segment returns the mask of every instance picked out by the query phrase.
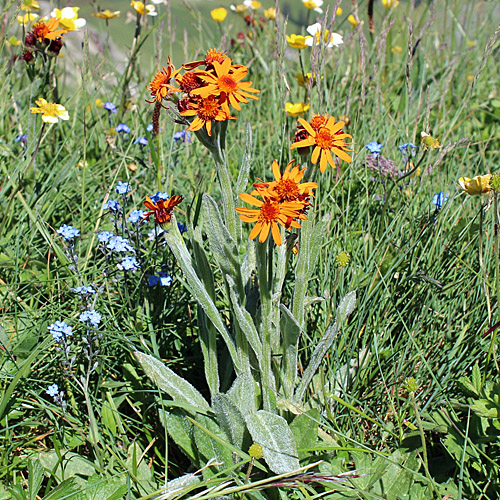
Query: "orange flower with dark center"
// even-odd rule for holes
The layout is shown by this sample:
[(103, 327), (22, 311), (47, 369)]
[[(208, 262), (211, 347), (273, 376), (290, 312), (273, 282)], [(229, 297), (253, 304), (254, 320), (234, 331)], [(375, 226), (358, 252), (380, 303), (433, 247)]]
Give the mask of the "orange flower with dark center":
[(206, 98), (199, 99), (190, 105), (190, 109), (181, 112), (181, 116), (196, 116), (187, 129), (189, 131), (196, 131), (201, 129), (205, 124), (208, 135), (212, 136), (212, 121), (223, 121), (236, 118), (229, 115), (221, 106), (221, 99), (214, 96), (209, 96)]
[(347, 162), (351, 162), (352, 158), (345, 151), (351, 152), (355, 150), (347, 149), (347, 146), (355, 143), (349, 142), (345, 142), (344, 139), (353, 137), (349, 134), (345, 134), (342, 130), (344, 123), (343, 121), (335, 123), (334, 117), (330, 117), (325, 124), (317, 130), (314, 130), (308, 122), (300, 118), (298, 120), (301, 125), (309, 134), (307, 138), (292, 144), (291, 149), (311, 146), (315, 146), (312, 153), (311, 162), (315, 165), (320, 159), (320, 170), (322, 173), (326, 170), (327, 164), (331, 164), (332, 168), (336, 168), (333, 160), (332, 153)]
[(162, 67), (162, 71), (158, 72), (150, 83), (147, 89), (151, 91), (152, 100), (146, 100), (146, 102), (152, 103), (161, 101), (174, 93), (179, 92), (181, 89), (170, 84), (170, 80), (177, 75), (180, 70), (175, 70), (175, 67), (171, 63), (170, 57), (168, 57), (168, 68)]
[(294, 166), (295, 159), (289, 162), (282, 175), (277, 161), (275, 160), (272, 165), (272, 169), (275, 180), (271, 182), (263, 184), (253, 184), (258, 189), (250, 194), (255, 195), (260, 195), (260, 191), (264, 188), (267, 190), (267, 194), (275, 199), (280, 203), (284, 202), (299, 201), (304, 203), (304, 209), (309, 205), (308, 198), (313, 195), (311, 190), (317, 188), (317, 184), (313, 182), (300, 183), (305, 173), (306, 169), (300, 170), (299, 166)]
[(227, 56), (224, 52), (220, 52), (215, 49), (210, 49), (206, 54), (204, 59), (184, 64), (183, 69), (190, 71), (204, 64), (206, 68), (204, 69), (208, 70), (213, 68), (213, 64), (215, 61), (221, 63), (224, 61)]
[(278, 223), (287, 228), (291, 227), (299, 228), (302, 226), (294, 219), (301, 218), (307, 220), (301, 213), (303, 207), (303, 203), (297, 202), (287, 202), (279, 203), (275, 200), (271, 198), (265, 197), (263, 201), (245, 193), (238, 195), (245, 202), (258, 207), (257, 209), (249, 208), (237, 207), (236, 210), (240, 215), (240, 219), (245, 222), (256, 222), (249, 235), (250, 239), (254, 239), (259, 234), (259, 242), (264, 243), (267, 239), (271, 231), (275, 245), (280, 246), (282, 242), (281, 234)]
[(176, 75), (175, 78), (181, 90), (186, 93), (190, 93), (193, 90), (200, 87), (202, 85), (202, 81), (197, 77), (195, 73), (188, 72), (183, 75)]
[(41, 43), (45, 40), (54, 40), (62, 35), (67, 32), (67, 30), (61, 29), (57, 30), (59, 23), (59, 18), (50, 18), (46, 23), (42, 21), (34, 24), (32, 28), (32, 33), (37, 40)]
[[(245, 66), (233, 66), (230, 58), (226, 56), (226, 59), (221, 63), (214, 61), (214, 72), (201, 72), (197, 75), (208, 85), (206, 85), (193, 91), (193, 95), (198, 95), (205, 98), (211, 95), (217, 96), (224, 95), (232, 106), (239, 111), (241, 108), (239, 102), (248, 103), (247, 98), (258, 99), (258, 97), (251, 94), (248, 92), (260, 92), (260, 90), (251, 88), (252, 82), (240, 82), (248, 74), (248, 68)], [(229, 106), (226, 100), (222, 105), (226, 112), (229, 114)]]
[(149, 221), (149, 217), (153, 214), (156, 223), (162, 226), (166, 225), (170, 223), (172, 214), (173, 208), (177, 205), (182, 201), (183, 197), (179, 195), (175, 195), (170, 198), (166, 200), (160, 199), (154, 203), (150, 197), (146, 197), (144, 204), (150, 211), (144, 216), (143, 221), (145, 220)]

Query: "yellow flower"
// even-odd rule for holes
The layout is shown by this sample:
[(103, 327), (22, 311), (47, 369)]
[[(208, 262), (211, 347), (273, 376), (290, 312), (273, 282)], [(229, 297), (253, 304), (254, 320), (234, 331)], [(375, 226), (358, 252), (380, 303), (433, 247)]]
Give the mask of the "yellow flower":
[(82, 18), (78, 18), (78, 13), (79, 7), (66, 7), (62, 9), (54, 9), (51, 14), (52, 17), (59, 19), (59, 26), (63, 29), (70, 31), (74, 31), (80, 29), (86, 25), (86, 20)]
[(17, 22), (22, 25), (26, 25), (32, 22), (38, 18), (39, 16), (36, 14), (32, 13), (28, 13), (23, 16), (17, 16)]
[(217, 8), (212, 10), (211, 12), (211, 16), (213, 20), (220, 23), (224, 21), (227, 15), (227, 11), (226, 9), (221, 7), (222, 8)]
[(38, 10), (40, 10), (40, 7), (37, 1), (38, 0), (23, 0), (25, 1), (21, 3), (21, 9), (25, 11)]
[(433, 150), (441, 147), (439, 140), (433, 137), (429, 134), (423, 131), (421, 133), (421, 140), (425, 148), (425, 149), (429, 149)]
[(59, 119), (64, 120), (69, 120), (69, 115), (66, 109), (62, 105), (54, 103), (48, 103), (44, 98), (40, 98), (34, 102), (39, 106), (30, 108), (31, 113), (35, 114), (40, 113), (42, 114), (42, 121), (46, 123), (57, 123)]
[(6, 42), (9, 46), (13, 47), (18, 46), (21, 44), (21, 41), (16, 38), (15, 36), (11, 36)]
[(354, 27), (358, 26), (360, 24), (358, 20), (357, 20), (352, 14), (348, 16), (348, 22)]
[(264, 10), (264, 15), (267, 19), (271, 20), (275, 20), (276, 18), (276, 8), (271, 8)]
[(490, 181), (493, 174), (488, 174), (481, 176), (476, 176), (471, 179), (467, 177), (461, 177), (458, 182), (458, 186), (464, 191), (470, 195), (477, 195), (486, 194), (491, 191)]
[(293, 35), (287, 36), (289, 35), (286, 36), (287, 40), (288, 43), (291, 48), (299, 49), (303, 49), (307, 47), (306, 40), (308, 38), (313, 38), (311, 37), (305, 37), (301, 35), (291, 34)]
[(95, 103), (97, 108), (102, 108), (104, 106), (104, 102), (100, 99), (98, 99), (100, 98), (96, 99)]
[(297, 117), (302, 116), (306, 113), (305, 112), (309, 110), (310, 106), (309, 104), (306, 104), (302, 102), (295, 103), (287, 102), (286, 105), (285, 110), (288, 115), (292, 117)]
[[(311, 80), (313, 87), (316, 83), (316, 74), (312, 75), (314, 74), (311, 72), (309, 72), (304, 75), (300, 73), (295, 74), (295, 78), (298, 84), (303, 87), (310, 84)], [(321, 80), (325, 77), (321, 76)]]
[(230, 6), (231, 10), (239, 14), (240, 14), (244, 13), (247, 9), (247, 6), (243, 4), (240, 4), (236, 5), (232, 5)]
[(253, 10), (256, 10), (260, 8), (262, 3), (256, 0), (244, 0), (243, 5)]
[(395, 46), (391, 48), (391, 52), (394, 53), (401, 53), (403, 49), (402, 48), (401, 46), (397, 45), (395, 45)]
[(336, 11), (336, 16), (341, 16), (343, 12), (343, 9), (340, 7), (338, 7)]
[(154, 5), (146, 5), (145, 7), (144, 3), (138, 0), (131, 0), (131, 6), (138, 14), (143, 15), (156, 16), (157, 14), (156, 10)]
[(397, 7), (399, 4), (399, 0), (382, 0), (382, 4), (388, 9), (389, 9), (394, 6), (395, 7)]
[(107, 20), (109, 20), (117, 17), (120, 15), (120, 11), (115, 11), (113, 12), (108, 9), (107, 9), (103, 11), (98, 11), (98, 12), (91, 15), (94, 17), (101, 18)]
[(303, 4), (307, 9), (314, 10), (314, 11), (319, 13), (323, 13), (322, 9), (320, 8), (323, 4), (323, 0), (302, 0)]

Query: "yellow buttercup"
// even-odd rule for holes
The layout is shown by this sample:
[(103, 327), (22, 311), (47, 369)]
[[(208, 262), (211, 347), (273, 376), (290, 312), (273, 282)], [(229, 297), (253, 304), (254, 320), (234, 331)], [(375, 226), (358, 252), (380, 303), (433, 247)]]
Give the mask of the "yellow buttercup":
[(464, 191), (470, 195), (477, 195), (486, 194), (491, 191), (490, 181), (493, 174), (487, 174), (482, 176), (478, 175), (471, 179), (467, 177), (461, 177), (458, 182), (458, 186)]

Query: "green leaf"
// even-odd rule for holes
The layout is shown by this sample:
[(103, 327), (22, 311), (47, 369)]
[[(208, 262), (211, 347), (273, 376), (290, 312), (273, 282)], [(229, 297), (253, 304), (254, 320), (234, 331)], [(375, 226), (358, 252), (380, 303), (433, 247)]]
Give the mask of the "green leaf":
[(129, 447), (127, 453), (127, 458), (125, 464), (130, 473), (134, 476), (134, 479), (140, 482), (148, 482), (153, 480), (153, 476), (151, 470), (146, 463), (146, 459), (143, 455), (143, 451), (137, 442), (133, 442)]
[(319, 409), (312, 409), (295, 417), (290, 426), (296, 442), (300, 459), (307, 458), (312, 453), (308, 450), (314, 448), (317, 440), (320, 414)]
[(38, 461), (32, 460), (30, 459), (28, 462), (28, 488), (29, 500), (36, 500), (38, 492), (40, 489), (43, 480), (44, 474), (44, 470)]
[(291, 430), (284, 418), (273, 413), (264, 410), (260, 410), (255, 413), (247, 416), (246, 419), (247, 426), (254, 442), (262, 446), (264, 458), (272, 471), (277, 474), (287, 473), (295, 470), (300, 467), (295, 439)]
[(254, 414), (257, 410), (255, 388), (255, 383), (252, 377), (246, 374), (241, 374), (236, 379), (227, 394), (245, 418), (249, 415)]
[(241, 449), (242, 448), (244, 435), (246, 428), (245, 421), (241, 413), (228, 395), (222, 394), (217, 394), (213, 397), (212, 406), (215, 412), (218, 424), (233, 445)]
[(192, 463), (200, 466), (197, 451), (194, 444), (193, 425), (186, 419), (184, 415), (179, 415), (176, 411), (168, 412), (160, 408), (159, 413), (160, 420), (170, 436), (173, 440), (192, 462)]
[(147, 376), (162, 390), (171, 396), (174, 401), (188, 404), (191, 410), (206, 412), (211, 410), (210, 406), (200, 393), (188, 382), (184, 379), (176, 374), (163, 363), (152, 356), (135, 351), (134, 355), (143, 368)]
[(108, 475), (104, 477), (95, 474), (89, 478), (84, 490), (82, 492), (86, 500), (118, 500), (126, 494), (128, 490), (127, 484), (124, 483), (124, 480), (119, 478)]
[(186, 247), (185, 242), (180, 234), (174, 217), (172, 217), (172, 223), (170, 229), (165, 236), (168, 245), (178, 262), (185, 276), (189, 290), (194, 297), (201, 306), (212, 323), (222, 336), (230, 353), (236, 373), (238, 374), (242, 372), (241, 365), (238, 358), (236, 347), (232, 338), (228, 331), (222, 318), (214, 303), (202, 282), (193, 267), (191, 256)]
[(75, 498), (79, 488), (74, 476), (62, 482), (54, 489), (47, 495), (43, 496), (43, 500), (63, 500)]
[(301, 330), (300, 325), (289, 310), (283, 303), (279, 306), (281, 313), (280, 321), (282, 340), (282, 349), (283, 357), (282, 372), (283, 380), (282, 382), (284, 394), (286, 399), (292, 399), (297, 377), (298, 351), (298, 342)]
[(477, 363), (473, 366), (472, 373), (472, 383), (475, 389), (477, 394), (481, 394), (483, 386), (482, 381), (480, 370), (478, 363)]
[(95, 473), (95, 468), (91, 462), (90, 462), (82, 456), (73, 452), (65, 452), (62, 456), (62, 462), (56, 451), (40, 452), (38, 458), (41, 465), (46, 469), (51, 472), (54, 476), (60, 480), (63, 478), (72, 478), (76, 476), (90, 476)]

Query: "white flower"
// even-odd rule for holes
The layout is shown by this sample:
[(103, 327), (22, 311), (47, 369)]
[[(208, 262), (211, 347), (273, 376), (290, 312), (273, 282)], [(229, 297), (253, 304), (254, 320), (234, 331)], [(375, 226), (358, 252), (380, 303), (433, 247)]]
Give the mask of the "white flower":
[(73, 31), (81, 28), (86, 25), (86, 20), (82, 18), (78, 18), (78, 13), (79, 7), (65, 7), (62, 9), (54, 9), (51, 13), (51, 17), (55, 17), (59, 19), (59, 27), (60, 27), (69, 31)]
[(303, 3), (306, 8), (313, 10), (318, 13), (322, 15), (323, 11), (320, 7), (323, 5), (323, 0), (302, 0)]
[(326, 30), (322, 33), (320, 23), (316, 23), (307, 27), (307, 32), (312, 36), (305, 39), (305, 44), (309, 46), (317, 45), (321, 44), (320, 43), (322, 37), (326, 46), (326, 47), (330, 48), (334, 46), (338, 47), (339, 45), (343, 44), (343, 39), (342, 35)]

